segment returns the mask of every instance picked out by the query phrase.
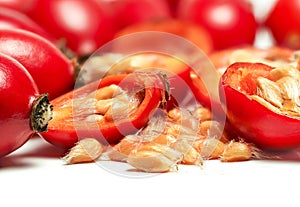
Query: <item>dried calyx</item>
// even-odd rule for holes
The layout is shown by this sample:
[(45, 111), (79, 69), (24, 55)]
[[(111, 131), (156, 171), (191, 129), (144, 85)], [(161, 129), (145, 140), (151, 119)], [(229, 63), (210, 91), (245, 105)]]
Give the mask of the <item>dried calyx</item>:
[(53, 107), (50, 103), (48, 98), (48, 94), (42, 94), (34, 101), (31, 112), (30, 121), (31, 127), (34, 132), (46, 132), (47, 130), (48, 123), (52, 118), (52, 113)]

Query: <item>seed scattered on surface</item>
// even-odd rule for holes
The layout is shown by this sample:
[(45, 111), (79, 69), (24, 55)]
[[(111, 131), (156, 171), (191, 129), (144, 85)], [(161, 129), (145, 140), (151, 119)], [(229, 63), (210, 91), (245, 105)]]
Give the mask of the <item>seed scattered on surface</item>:
[(198, 120), (203, 121), (212, 120), (212, 114), (211, 110), (205, 107), (198, 107), (195, 111), (194, 115)]
[(133, 154), (132, 154), (128, 157), (127, 162), (129, 164), (138, 170), (145, 172), (156, 173), (160, 173), (172, 171), (177, 171), (177, 163), (172, 160), (168, 159), (164, 154), (158, 152), (152, 151), (139, 151)]
[(221, 161), (224, 162), (228, 162), (245, 161), (250, 160), (252, 156), (252, 152), (251, 148), (249, 144), (244, 142), (231, 141), (225, 148), (223, 153), (220, 158)]
[(195, 148), (201, 155), (204, 159), (217, 159), (221, 156), (224, 151), (225, 147), (225, 144), (221, 141), (217, 139), (213, 138), (209, 138), (205, 139), (201, 139), (197, 141), (196, 141), (194, 146)]
[(75, 164), (79, 163), (92, 162), (96, 160), (96, 159), (100, 157), (104, 149), (101, 143), (97, 140), (93, 138), (87, 138), (80, 140), (75, 146), (71, 148), (68, 154), (62, 158), (66, 163), (67, 164)]

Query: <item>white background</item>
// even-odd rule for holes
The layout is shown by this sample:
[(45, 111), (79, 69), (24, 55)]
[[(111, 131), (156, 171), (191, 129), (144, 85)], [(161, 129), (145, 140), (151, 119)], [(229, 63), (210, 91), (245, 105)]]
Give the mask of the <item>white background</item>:
[[(74, 165), (65, 165), (60, 158), (63, 154), (61, 150), (54, 147), (39, 137), (32, 139), (22, 147), (10, 155), (0, 160), (0, 206), (71, 206), (182, 206), (287, 206), (299, 206), (298, 202), (300, 181), (300, 157), (297, 150), (285, 155), (286, 160), (254, 160), (236, 163), (222, 163), (218, 160), (210, 161), (205, 161), (203, 167), (189, 166), (180, 165), (178, 172), (162, 174), (152, 174), (132, 172), (127, 164), (104, 162)], [(254, 1), (256, 12), (260, 19), (264, 17), (264, 13), (268, 11), (268, 6), (274, 1), (260, 0)], [(255, 45), (263, 47), (272, 45), (272, 40), (266, 31), (261, 31)], [(110, 172), (113, 168), (116, 172)]]

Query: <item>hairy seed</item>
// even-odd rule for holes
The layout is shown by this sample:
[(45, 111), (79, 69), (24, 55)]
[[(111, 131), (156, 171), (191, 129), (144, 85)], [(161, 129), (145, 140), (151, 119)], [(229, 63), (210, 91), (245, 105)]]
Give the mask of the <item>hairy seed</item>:
[(292, 78), (294, 77), (287, 76), (285, 77), (283, 77), (277, 81), (276, 80), (277, 85), (281, 88), (282, 97), (285, 99), (290, 100), (294, 102), (298, 105), (300, 106), (300, 102), (299, 98), (300, 94), (299, 80)]
[(195, 142), (189, 142), (191, 141), (183, 138), (182, 139), (178, 139), (176, 142), (171, 145), (171, 148), (183, 154), (182, 164), (190, 164), (201, 165), (204, 163), (200, 154), (193, 146), (193, 143)]
[(270, 110), (275, 112), (277, 113), (281, 113), (280, 109), (276, 107), (261, 97), (256, 95), (252, 95), (251, 98), (256, 101)]
[(66, 163), (67, 164), (72, 164), (88, 162), (92, 162), (98, 158), (99, 158), (103, 151), (103, 147), (102, 144), (95, 139), (93, 138), (86, 138), (81, 140), (72, 148), (71, 149), (67, 155), (62, 158)]
[(225, 145), (223, 142), (217, 139), (211, 138), (207, 138), (209, 139), (203, 139), (195, 142), (195, 147), (204, 159), (216, 159), (220, 157), (224, 151)]
[(171, 171), (177, 169), (177, 163), (169, 159), (164, 155), (158, 152), (152, 151), (139, 151), (137, 152), (132, 154), (128, 157), (127, 162), (129, 164), (137, 169), (141, 171), (155, 173), (159, 173)]
[(141, 146), (141, 147), (136, 150), (141, 151), (151, 151), (160, 153), (167, 157), (170, 160), (177, 163), (183, 159), (183, 154), (180, 152), (173, 149), (166, 145), (154, 143), (153, 142), (146, 144)]
[(284, 108), (283, 112), (284, 114), (292, 116), (298, 116), (299, 118), (300, 114), (300, 109), (299, 105), (298, 105), (294, 102), (290, 100), (285, 100), (283, 104), (283, 110)]
[(290, 65), (284, 65), (286, 66), (281, 66), (274, 69), (270, 71), (270, 78), (272, 81), (276, 81), (284, 77), (292, 77), (296, 79), (300, 79), (300, 73), (294, 66)]
[(257, 95), (261, 96), (261, 97), (275, 106), (281, 108), (282, 106), (283, 100), (281, 96), (281, 90), (279, 86), (274, 82), (270, 80), (263, 77), (259, 77), (257, 80)]
[(208, 137), (206, 136), (218, 138), (222, 137), (223, 133), (223, 128), (224, 128), (218, 121), (212, 120), (208, 120), (200, 123), (200, 130), (199, 134)]
[(212, 114), (211, 110), (205, 107), (199, 107), (194, 111), (194, 115), (198, 120), (203, 121), (211, 120), (212, 118)]
[(222, 155), (219, 159), (223, 162), (232, 162), (241, 161), (245, 161), (249, 160), (252, 156), (252, 151), (249, 144), (248, 144), (244, 142), (240, 142), (232, 141), (226, 146)]

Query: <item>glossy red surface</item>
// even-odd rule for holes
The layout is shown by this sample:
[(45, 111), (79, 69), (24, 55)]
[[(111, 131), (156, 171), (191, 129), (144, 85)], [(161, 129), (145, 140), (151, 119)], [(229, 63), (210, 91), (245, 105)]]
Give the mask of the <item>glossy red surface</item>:
[(36, 86), (31, 76), (21, 64), (15, 60), (7, 56), (0, 53), (0, 123), (0, 134), (1, 132), (0, 141), (0, 156), (6, 155), (12, 152), (22, 146), (33, 134), (33, 132), (30, 126), (30, 114), (33, 101), (39, 96), (38, 91)]
[(300, 1), (296, 0), (280, 0), (276, 2), (274, 7), (269, 14), (264, 24), (270, 29), (277, 44), (285, 46), (294, 49), (300, 49), (300, 30), (299, 26), (300, 22), (299, 14), (300, 10)]
[(66, 41), (67, 46), (79, 55), (86, 55), (93, 52), (106, 42), (111, 39), (112, 35), (110, 22), (102, 9), (95, 0), (78, 0), (74, 1), (66, 0), (56, 0), (54, 1), (35, 1), (35, 2), (27, 13), (35, 21), (58, 39), (62, 39)]
[[(225, 106), (227, 114), (227, 117), (231, 124), (235, 129), (240, 137), (246, 141), (254, 144), (264, 149), (273, 150), (286, 150), (291, 148), (300, 147), (300, 120), (299, 118), (277, 113), (273, 111), (251, 98), (254, 91), (251, 84), (255, 84), (255, 78), (268, 74), (268, 73), (272, 68), (263, 64), (257, 63), (236, 63), (229, 67), (221, 78), (220, 87), (225, 93), (220, 93), (221, 99), (223, 102), (227, 101)], [(250, 70), (258, 75), (252, 75), (253, 81), (248, 78), (244, 80), (234, 77), (238, 72), (236, 71), (241, 68), (246, 70)]]
[(31, 74), (37, 85), (40, 93), (48, 93), (50, 100), (73, 89), (74, 81), (74, 64), (57, 48), (49, 41), (33, 33), (27, 31), (14, 29), (8, 29), (6, 30), (0, 30), (0, 52), (4, 53), (18, 60), (29, 72)]
[(257, 25), (256, 20), (249, 3), (243, 0), (188, 0), (190, 1), (181, 0), (178, 6), (178, 18), (179, 18), (193, 22), (205, 28), (210, 34), (213, 40), (214, 46), (216, 50), (224, 49), (229, 47), (250, 44), (254, 42), (256, 34)]
[(53, 35), (45, 31), (44, 29), (31, 19), (25, 14), (16, 10), (8, 8), (2, 7), (0, 7), (0, 29), (11, 29), (9, 28), (22, 29), (27, 30), (42, 36), (47, 39), (56, 44), (56, 40)]

